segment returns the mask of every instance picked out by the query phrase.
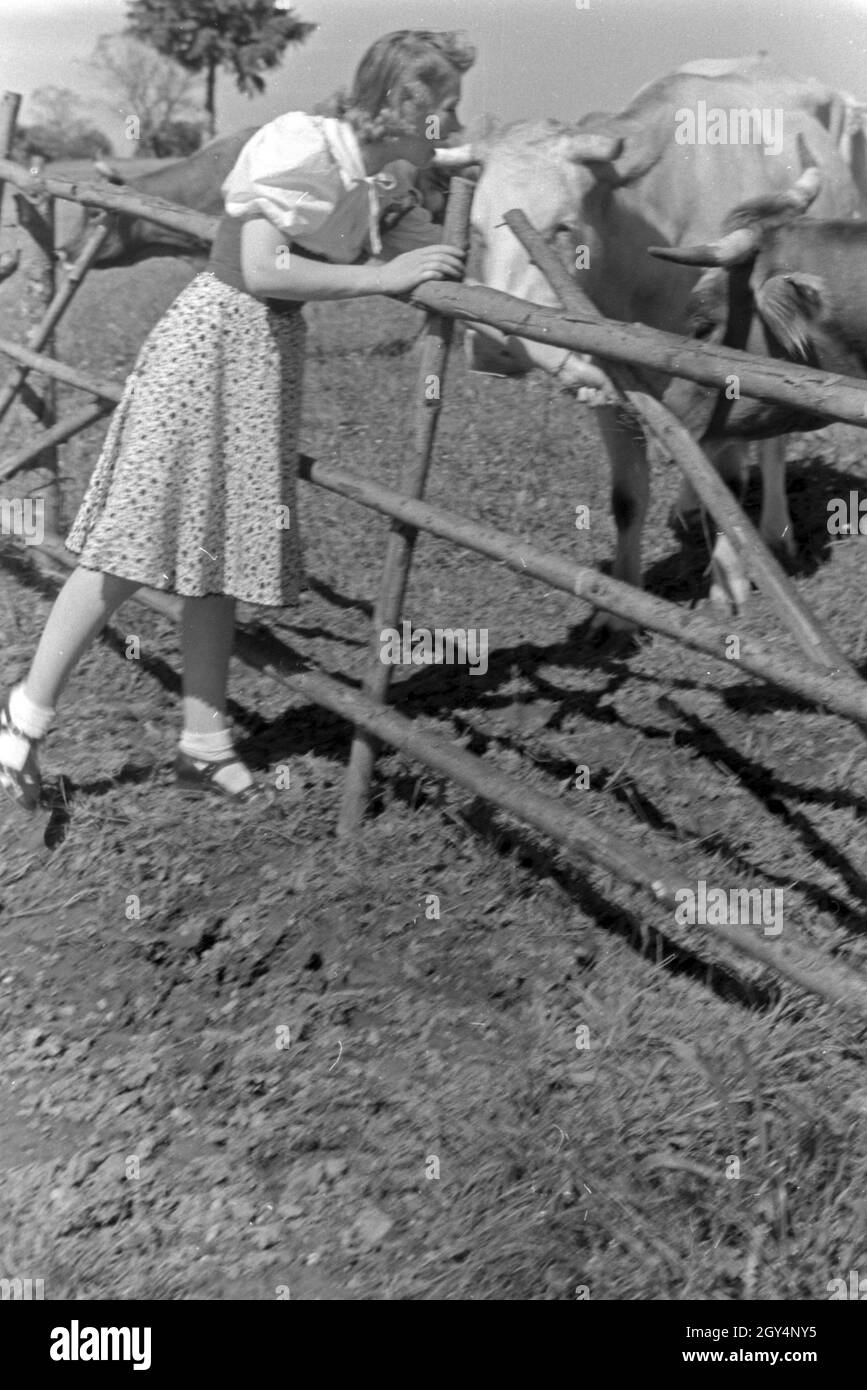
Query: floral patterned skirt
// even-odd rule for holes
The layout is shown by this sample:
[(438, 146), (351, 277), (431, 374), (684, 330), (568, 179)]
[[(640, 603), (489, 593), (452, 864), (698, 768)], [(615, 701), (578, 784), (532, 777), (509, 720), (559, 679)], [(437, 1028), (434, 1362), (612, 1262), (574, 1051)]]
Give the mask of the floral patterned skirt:
[(83, 565), (184, 596), (227, 594), (252, 604), (281, 606), (295, 602), (304, 583), (296, 500), (297, 453), (306, 326), (302, 313), (274, 313), (258, 300), (203, 271), (181, 292), (144, 342), (115, 413), (85, 496), (65, 543)]

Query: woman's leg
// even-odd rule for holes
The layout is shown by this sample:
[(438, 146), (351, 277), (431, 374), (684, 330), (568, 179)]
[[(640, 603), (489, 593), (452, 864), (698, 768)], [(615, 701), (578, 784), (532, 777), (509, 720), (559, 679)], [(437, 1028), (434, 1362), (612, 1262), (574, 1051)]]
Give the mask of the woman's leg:
[(34, 810), (39, 801), (40, 779), (35, 743), (46, 735), (54, 718), (56, 705), (76, 664), (114, 612), (140, 586), (137, 582), (79, 566), (69, 577), (55, 602), (40, 641), (28, 677), (11, 691), (5, 708), (0, 713), (0, 789), (27, 810)]
[(233, 644), (236, 606), (234, 598), (221, 595), (210, 595), (200, 598), (184, 598), (183, 603), (182, 632), (183, 667), (184, 727), (187, 732), (195, 734), (208, 734), (228, 727), (225, 712), (229, 663)]
[(226, 764), (215, 772), (213, 780), (230, 793), (237, 794), (252, 786), (253, 779), (249, 771), (235, 754), (225, 710), (228, 673), (234, 635), (236, 602), (231, 596), (210, 595), (203, 598), (184, 598), (182, 624), (184, 728), (179, 751), (194, 760), (200, 770), (208, 764)]
[(54, 709), (77, 663), (118, 607), (140, 587), (139, 583), (104, 572), (78, 567), (69, 577), (56, 600), (44, 630), (24, 686), (24, 694), (34, 705), (44, 709)]

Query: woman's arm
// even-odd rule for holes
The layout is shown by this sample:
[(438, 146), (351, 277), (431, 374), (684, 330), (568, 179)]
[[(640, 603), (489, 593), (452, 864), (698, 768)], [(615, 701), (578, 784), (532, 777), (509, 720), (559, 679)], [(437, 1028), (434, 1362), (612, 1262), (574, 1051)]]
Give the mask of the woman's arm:
[(258, 297), (297, 300), (337, 299), (383, 293), (378, 280), (381, 270), (363, 265), (336, 265), (312, 260), (292, 253), (290, 239), (265, 218), (256, 218), (243, 223), (241, 234), (241, 265), (242, 275), (249, 291)]
[(407, 253), (384, 265), (342, 265), (316, 261), (292, 253), (288, 238), (264, 217), (245, 221), (241, 230), (241, 272), (248, 290), (256, 297), (306, 301), (349, 298), (375, 294), (404, 294), (423, 281), (461, 275), (464, 254), (458, 249), (441, 243)]

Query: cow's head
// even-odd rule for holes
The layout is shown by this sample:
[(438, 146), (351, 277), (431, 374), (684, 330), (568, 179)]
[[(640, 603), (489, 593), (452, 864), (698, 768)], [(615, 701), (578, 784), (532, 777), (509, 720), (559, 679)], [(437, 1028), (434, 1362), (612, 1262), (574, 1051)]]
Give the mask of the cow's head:
[[(483, 166), (473, 204), (473, 258), (470, 273), (490, 287), (537, 304), (560, 307), (551, 286), (502, 219), (505, 211), (521, 207), (545, 240), (556, 248), (567, 265), (593, 267), (580, 276), (580, 283), (594, 298), (589, 277), (598, 278), (604, 258), (604, 242), (599, 233), (599, 207), (628, 176), (615, 166), (624, 146), (620, 136), (563, 127), (552, 121), (520, 127), (497, 138), (482, 151)], [(482, 326), (466, 332), (465, 343), (470, 369), (500, 375), (522, 374), (540, 366), (565, 386), (604, 389), (608, 381), (586, 356), (504, 335)]]
[[(732, 210), (726, 219), (723, 235), (716, 241), (695, 246), (650, 248), (655, 257), (684, 264), (708, 267), (693, 288), (689, 306), (689, 327), (695, 335), (754, 353), (859, 374), (858, 365), (837, 340), (833, 321), (834, 305), (824, 277), (813, 270), (817, 240), (838, 224), (799, 220), (819, 193), (820, 177), (817, 168), (808, 168), (794, 186), (785, 193), (748, 201)], [(824, 423), (822, 417), (795, 418), (793, 411), (781, 405), (744, 399), (717, 413), (707, 437), (720, 433), (756, 436), (780, 432), (784, 427), (805, 429)], [(666, 403), (689, 424), (696, 399), (707, 392), (690, 382), (678, 381), (665, 396)]]

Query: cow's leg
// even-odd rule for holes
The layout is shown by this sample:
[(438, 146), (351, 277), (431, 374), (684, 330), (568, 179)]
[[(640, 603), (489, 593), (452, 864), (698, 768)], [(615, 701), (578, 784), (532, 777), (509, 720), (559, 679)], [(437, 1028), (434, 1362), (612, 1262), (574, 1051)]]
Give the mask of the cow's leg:
[(760, 442), (756, 445), (762, 477), (762, 502), (760, 522), (760, 534), (767, 545), (774, 550), (784, 550), (791, 559), (798, 553), (786, 492), (786, 474), (785, 441), (781, 436)]
[[(763, 540), (772, 549), (784, 548), (790, 556), (794, 556), (796, 548), (785, 488), (785, 453), (783, 439), (775, 438), (763, 441), (757, 446), (763, 487), (760, 533)], [(710, 595), (712, 602), (728, 611), (740, 611), (749, 603), (750, 582), (730, 542), (722, 533), (718, 533), (711, 562), (712, 576)], [(724, 480), (735, 490), (735, 483), (745, 477), (746, 445), (732, 440), (716, 444), (705, 444), (708, 454), (719, 470)]]
[[(613, 576), (640, 589), (641, 585), (641, 540), (649, 499), (649, 471), (645, 439), (637, 423), (615, 407), (603, 406), (596, 410), (596, 417), (611, 466), (611, 501), (617, 536)], [(613, 615), (599, 613), (593, 621), (593, 630), (628, 631), (634, 628), (634, 624)]]
[[(711, 561), (711, 578), (710, 597), (713, 604), (726, 612), (743, 610), (748, 603), (751, 585), (742, 564), (733, 546), (723, 532), (717, 531)], [(705, 441), (703, 446), (709, 458), (731, 490), (742, 494), (746, 462), (746, 445), (740, 441), (723, 440), (716, 442)]]
[(701, 510), (700, 500), (688, 478), (682, 477), (677, 497), (672, 507), (669, 518), (670, 525), (676, 522), (686, 523), (689, 519)]

